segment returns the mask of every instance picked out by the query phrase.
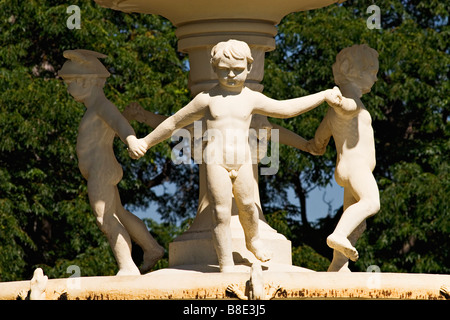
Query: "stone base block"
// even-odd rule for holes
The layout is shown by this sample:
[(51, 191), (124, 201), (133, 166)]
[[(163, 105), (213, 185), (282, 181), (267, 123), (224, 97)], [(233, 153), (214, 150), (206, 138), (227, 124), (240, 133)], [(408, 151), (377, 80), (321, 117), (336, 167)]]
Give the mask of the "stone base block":
[[(218, 263), (217, 256), (211, 239), (191, 239), (193, 240), (175, 241), (169, 244), (169, 267), (184, 265), (196, 265), (200, 264), (209, 265), (217, 265)], [(273, 256), (269, 263), (292, 265), (291, 242), (286, 239), (262, 239), (264, 246), (273, 252)], [(243, 264), (255, 262), (256, 258), (246, 247), (244, 238), (232, 238), (233, 250), (233, 257), (235, 264)]]

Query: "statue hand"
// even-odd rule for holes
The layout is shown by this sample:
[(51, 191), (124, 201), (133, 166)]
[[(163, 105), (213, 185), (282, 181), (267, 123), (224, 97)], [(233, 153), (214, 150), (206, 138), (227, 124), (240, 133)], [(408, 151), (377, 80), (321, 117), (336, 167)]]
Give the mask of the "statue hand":
[(144, 110), (142, 106), (139, 103), (135, 102), (131, 102), (130, 104), (126, 106), (122, 114), (128, 121), (133, 120), (135, 120), (139, 122), (144, 122)]
[(128, 136), (126, 140), (128, 145), (128, 150), (129, 156), (133, 159), (138, 159), (142, 157), (146, 153), (147, 149), (147, 145), (144, 139), (138, 139), (134, 136)]
[(325, 153), (326, 149), (326, 145), (320, 149), (317, 145), (314, 140), (315, 139), (310, 139), (312, 140), (307, 141), (306, 146), (306, 151), (312, 154), (313, 155), (322, 155)]
[(329, 89), (325, 91), (325, 100), (330, 106), (335, 107), (342, 107), (342, 104), (343, 98), (342, 94), (337, 86), (336, 85), (333, 89)]

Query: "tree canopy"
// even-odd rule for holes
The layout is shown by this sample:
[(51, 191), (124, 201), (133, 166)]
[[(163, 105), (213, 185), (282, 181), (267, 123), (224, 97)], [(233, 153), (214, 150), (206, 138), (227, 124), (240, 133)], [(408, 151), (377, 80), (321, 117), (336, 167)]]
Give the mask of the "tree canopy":
[[(97, 227), (87, 199), (86, 183), (78, 170), (75, 148), (78, 125), (84, 112), (84, 106), (72, 99), (56, 73), (65, 61), (63, 50), (82, 48), (101, 52), (109, 56), (103, 62), (111, 74), (105, 87), (106, 96), (121, 110), (130, 102), (136, 101), (152, 112), (169, 115), (184, 106), (191, 98), (187, 88), (188, 70), (187, 57), (176, 50), (175, 28), (165, 19), (159, 16), (119, 12), (102, 8), (93, 1), (71, 1), (81, 9), (81, 29), (68, 29), (66, 25), (68, 4), (62, 1), (29, 1), (7, 0), (0, 3), (0, 281), (29, 279), (38, 265), (51, 277), (67, 277), (66, 268), (72, 264), (79, 265), (83, 276), (116, 274), (116, 265), (106, 240)], [(381, 29), (368, 29), (366, 8), (374, 1), (349, 1), (317, 10), (290, 14), (278, 25), (277, 50), (266, 54), (264, 94), (277, 99), (286, 99), (313, 93), (334, 86), (331, 68), (337, 53), (345, 47), (364, 42), (379, 52), (380, 65), (377, 83), (362, 99), (372, 116), (376, 141), (377, 165), (374, 174), (380, 187), (381, 211), (367, 221), (368, 227), (357, 246), (361, 259), (350, 267), (356, 271), (365, 271), (369, 265), (378, 265), (382, 271), (450, 273), (449, 148), (449, 12), (441, 1), (389, 0), (378, 4), (381, 10)], [(333, 177), (336, 153), (332, 141), (324, 156), (316, 157), (286, 146), (280, 147), (280, 169), (277, 175), (260, 177), (261, 200), (268, 222), (293, 242), (294, 264), (326, 271), (332, 251), (325, 245), (325, 238), (333, 230), (342, 209), (316, 223), (308, 220), (305, 202), (312, 187), (328, 185)], [(166, 244), (187, 225), (196, 212), (198, 193), (198, 168), (194, 165), (173, 165), (170, 156), (171, 145), (169, 141), (153, 148), (139, 161), (130, 159), (122, 142), (118, 140), (114, 144), (115, 153), (125, 172), (119, 186), (122, 202), (135, 209), (156, 202), (163, 224), (147, 221), (151, 231), (160, 243)], [(327, 108), (325, 104), (297, 118), (284, 120), (270, 119), (308, 139), (312, 137)], [(155, 186), (171, 183), (177, 188), (174, 196), (168, 189), (162, 194), (155, 192)], [(149, 127), (132, 122), (138, 136), (148, 133)], [(294, 189), (299, 205), (292, 204), (288, 198), (288, 189)]]

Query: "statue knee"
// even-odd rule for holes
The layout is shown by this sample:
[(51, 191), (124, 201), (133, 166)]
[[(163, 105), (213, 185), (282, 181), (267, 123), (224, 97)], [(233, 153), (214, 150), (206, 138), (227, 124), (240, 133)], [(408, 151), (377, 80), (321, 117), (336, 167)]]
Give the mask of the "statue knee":
[(250, 202), (248, 203), (244, 203), (240, 205), (240, 211), (246, 213), (254, 213), (252, 212), (256, 209), (255, 204), (254, 202)]
[(375, 215), (380, 209), (380, 202), (378, 198), (377, 199), (373, 199), (367, 203), (368, 208), (367, 210), (370, 215), (371, 216)]
[(214, 208), (213, 215), (214, 224), (222, 226), (225, 225), (229, 225), (231, 221), (231, 208), (229, 208), (225, 206), (218, 205)]
[(101, 216), (97, 217), (96, 218), (96, 223), (99, 228), (103, 233), (107, 233), (109, 229), (109, 225), (110, 225), (107, 220), (109, 219), (105, 219), (103, 216), (99, 217)]

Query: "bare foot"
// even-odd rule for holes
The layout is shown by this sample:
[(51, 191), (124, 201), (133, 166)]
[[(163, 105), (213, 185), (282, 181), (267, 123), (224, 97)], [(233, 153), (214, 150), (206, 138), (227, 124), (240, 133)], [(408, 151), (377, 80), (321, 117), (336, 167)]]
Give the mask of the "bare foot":
[(348, 266), (349, 262), (349, 260), (344, 254), (337, 250), (333, 250), (333, 258), (331, 263), (328, 268), (327, 272), (351, 272), (351, 271)]
[(125, 276), (136, 275), (140, 275), (139, 269), (134, 265), (129, 267), (120, 269), (116, 275), (117, 276)]
[(351, 271), (348, 266), (348, 263), (342, 266), (340, 265), (337, 266), (332, 262), (329, 267), (328, 266), (327, 272), (346, 272), (350, 273)]
[(220, 266), (220, 272), (223, 273), (228, 273), (233, 272), (234, 268), (234, 265), (222, 265), (224, 266)]
[(247, 243), (247, 249), (253, 253), (257, 259), (263, 262), (265, 262), (271, 259), (273, 254), (272, 253), (272, 252), (264, 248), (264, 246), (262, 242), (258, 239), (259, 240), (254, 240), (249, 243)]
[(335, 235), (334, 233), (327, 237), (327, 245), (332, 248), (339, 251), (352, 261), (356, 261), (357, 260), (359, 256), (357, 251), (355, 247), (353, 247), (349, 240), (345, 237), (343, 236)]
[(153, 267), (156, 263), (158, 261), (164, 256), (165, 251), (163, 247), (159, 246), (148, 252), (144, 252), (143, 259), (143, 263), (139, 271), (143, 274), (149, 272)]

